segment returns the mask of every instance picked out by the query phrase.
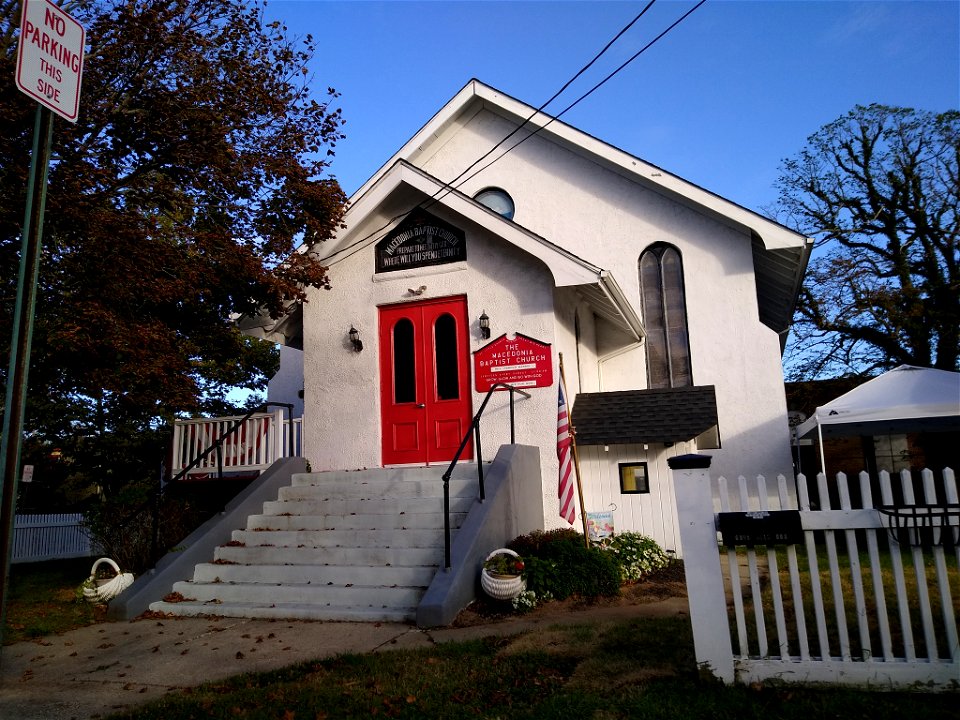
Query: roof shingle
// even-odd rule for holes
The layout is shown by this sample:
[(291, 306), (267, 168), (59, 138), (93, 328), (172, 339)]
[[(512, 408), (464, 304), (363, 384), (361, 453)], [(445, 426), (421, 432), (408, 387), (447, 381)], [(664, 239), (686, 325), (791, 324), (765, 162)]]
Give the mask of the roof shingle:
[(577, 395), (572, 414), (572, 422), (576, 431), (576, 440), (579, 445), (597, 445), (678, 442), (688, 441), (700, 435), (718, 424), (715, 387), (711, 385), (661, 389), (584, 393)]

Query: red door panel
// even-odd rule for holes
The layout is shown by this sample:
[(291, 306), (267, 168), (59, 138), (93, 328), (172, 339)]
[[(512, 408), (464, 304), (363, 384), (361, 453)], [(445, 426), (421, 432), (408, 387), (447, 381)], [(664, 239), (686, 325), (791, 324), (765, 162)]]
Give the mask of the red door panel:
[[(469, 425), (471, 417), (466, 302), (464, 296), (417, 303), (389, 306), (380, 309), (380, 351), (383, 464), (423, 464), (451, 460)], [(467, 445), (463, 459), (472, 458), (472, 446)]]

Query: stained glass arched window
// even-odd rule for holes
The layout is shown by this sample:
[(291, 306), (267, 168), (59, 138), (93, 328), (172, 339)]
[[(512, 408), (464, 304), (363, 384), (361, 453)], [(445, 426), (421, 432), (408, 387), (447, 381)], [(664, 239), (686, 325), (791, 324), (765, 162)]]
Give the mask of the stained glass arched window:
[(641, 295), (641, 309), (645, 328), (647, 332), (646, 347), (648, 387), (657, 388), (688, 386), (693, 384), (685, 299), (684, 282), (681, 255), (675, 247), (662, 243), (658, 243), (651, 246), (642, 253), (639, 260), (639, 280)]

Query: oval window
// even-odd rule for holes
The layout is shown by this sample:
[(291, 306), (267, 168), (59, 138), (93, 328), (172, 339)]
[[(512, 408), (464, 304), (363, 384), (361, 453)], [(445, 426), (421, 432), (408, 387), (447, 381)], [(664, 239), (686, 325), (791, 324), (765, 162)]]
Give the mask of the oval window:
[(481, 204), (508, 219), (512, 219), (514, 215), (515, 207), (514, 203), (510, 195), (500, 188), (491, 187), (482, 190), (474, 196), (474, 199)]

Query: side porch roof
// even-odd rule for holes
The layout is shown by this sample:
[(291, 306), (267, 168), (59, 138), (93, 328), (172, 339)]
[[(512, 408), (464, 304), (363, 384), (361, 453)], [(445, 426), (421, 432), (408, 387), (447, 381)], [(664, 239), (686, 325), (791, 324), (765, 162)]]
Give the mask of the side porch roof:
[(586, 393), (577, 394), (572, 413), (572, 419), (577, 443), (581, 445), (606, 445), (648, 443), (671, 443), (688, 441), (714, 429), (719, 448), (718, 416), (715, 387), (710, 385), (672, 388)]

